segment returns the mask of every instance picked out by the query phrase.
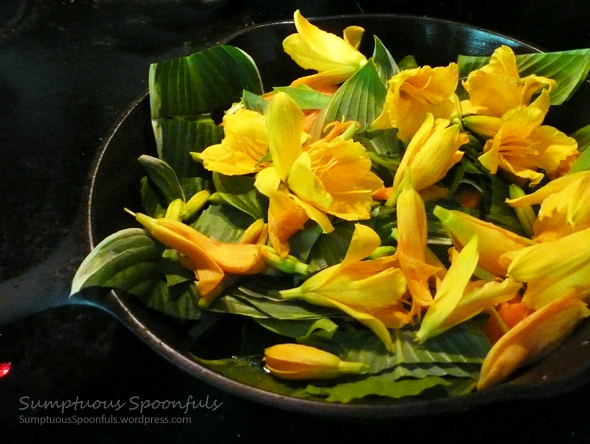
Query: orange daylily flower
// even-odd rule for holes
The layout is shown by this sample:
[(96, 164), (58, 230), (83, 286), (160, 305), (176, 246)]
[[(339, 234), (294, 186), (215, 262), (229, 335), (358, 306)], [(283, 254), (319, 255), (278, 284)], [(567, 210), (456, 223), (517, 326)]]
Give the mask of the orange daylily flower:
[(239, 108), (236, 112), (226, 114), (223, 119), (224, 137), (221, 143), (208, 147), (200, 153), (192, 153), (193, 158), (202, 162), (205, 168), (211, 171), (215, 171), (225, 175), (243, 175), (259, 171), (267, 165), (268, 161), (262, 160), (268, 152), (268, 138), (265, 119), (260, 113), (243, 108)]
[(218, 294), (221, 289), (221, 284), (226, 274), (255, 274), (261, 272), (265, 267), (264, 255), (259, 245), (239, 243), (234, 244), (217, 241), (206, 236), (182, 222), (166, 218), (155, 219), (138, 212), (135, 217), (150, 233), (153, 237), (167, 246), (176, 250), (184, 256), (184, 263), (189, 265), (194, 271), (197, 279), (197, 288), (201, 297), (199, 301), (199, 306), (204, 307), (208, 306)]
[(585, 303), (577, 299), (568, 297), (561, 297), (528, 316), (511, 329), (496, 342), (484, 360), (482, 366), (480, 378), (477, 385), (477, 390), (484, 390), (496, 385), (506, 379), (516, 370), (545, 356), (556, 348), (590, 312)]
[(301, 68), (316, 70), (317, 74), (300, 78), (292, 82), (292, 86), (305, 84), (316, 89), (325, 90), (326, 87), (342, 83), (350, 77), (367, 62), (366, 57), (357, 50), (364, 31), (362, 27), (354, 26), (349, 27), (344, 30), (344, 39), (322, 30), (312, 24), (302, 16), (298, 9), (294, 14), (294, 20), (297, 33), (289, 36), (283, 41), (283, 49)]
[(528, 306), (537, 309), (562, 296), (570, 296), (585, 300), (590, 296), (590, 247), (590, 227), (552, 241), (539, 243), (517, 251), (509, 252), (504, 255), (503, 260), (509, 263), (507, 275), (527, 285), (523, 300)]
[(422, 343), (428, 339), (438, 335), (451, 328), (477, 315), (486, 309), (491, 308), (502, 302), (513, 299), (523, 284), (509, 278), (502, 281), (470, 281), (478, 262), (478, 236), (473, 236), (460, 253), (455, 256), (434, 297), (434, 301), (427, 310), (417, 335), (418, 340)]
[(506, 203), (515, 208), (519, 208), (537, 204), (541, 204), (537, 217), (533, 224), (534, 239), (539, 242), (552, 241), (567, 235), (590, 227), (590, 171), (581, 171), (557, 178), (533, 193), (516, 199), (508, 199)]
[(412, 174), (412, 185), (416, 191), (421, 192), (433, 185), (444, 177), (452, 166), (459, 162), (463, 156), (463, 152), (458, 149), (468, 142), (468, 136), (460, 131), (458, 125), (449, 125), (449, 121), (442, 119), (435, 121), (433, 114), (427, 114), (419, 129), (413, 137), (406, 150), (394, 177), (392, 194), (396, 195), (403, 180), (406, 170), (411, 168)]
[(377, 129), (398, 128), (398, 138), (405, 141), (410, 140), (419, 129), (427, 115), (431, 114), (436, 118), (450, 119), (451, 115), (458, 107), (458, 100), (455, 94), (458, 82), (458, 67), (454, 62), (445, 67), (434, 67), (426, 66), (402, 71), (392, 77), (389, 81), (385, 104), (381, 114), (372, 124)]
[(490, 59), (489, 63), (481, 68), (470, 73), (467, 80), (462, 83), (469, 94), (469, 100), (462, 102), (463, 114), (473, 114), (500, 117), (513, 108), (524, 105), (528, 106), (535, 94), (543, 90), (548, 93), (557, 87), (556, 81), (545, 77), (533, 75), (521, 78), (517, 67), (516, 58), (512, 49), (507, 46), (501, 46), (495, 50)]
[(412, 187), (409, 171), (407, 171), (402, 190), (397, 201), (397, 225), (398, 241), (396, 253), (399, 260), (400, 267), (407, 280), (407, 285), (412, 296), (412, 314), (420, 315), (422, 308), (429, 306), (432, 302), (432, 295), (429, 284), (429, 279), (439, 272), (442, 268), (429, 265), (426, 260), (427, 242), (427, 223), (424, 203), (420, 196)]
[(437, 205), (432, 213), (438, 218), (457, 249), (461, 249), (476, 235), (479, 239), (478, 249), (479, 253), (479, 266), (497, 276), (506, 276), (507, 263), (501, 259), (505, 253), (522, 249), (535, 243), (530, 240), (488, 222), (483, 221), (460, 211), (445, 209)]
[(386, 256), (372, 260), (363, 260), (373, 252), (380, 244), (379, 236), (369, 227), (357, 224), (346, 256), (341, 263), (322, 270), (308, 279), (299, 287), (279, 292), (284, 299), (302, 299), (312, 304), (340, 309), (372, 330), (382, 341), (389, 351), (393, 346), (391, 336), (387, 328), (399, 328), (411, 321), (411, 317), (401, 306), (402, 298), (406, 292), (406, 280), (401, 270), (395, 267), (397, 260), (394, 256)]

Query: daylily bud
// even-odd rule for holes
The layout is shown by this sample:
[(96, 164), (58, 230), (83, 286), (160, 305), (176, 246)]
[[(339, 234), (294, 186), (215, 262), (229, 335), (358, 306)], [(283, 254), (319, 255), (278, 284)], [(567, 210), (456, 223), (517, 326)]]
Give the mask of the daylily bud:
[(208, 190), (202, 190), (193, 195), (186, 203), (182, 215), (182, 220), (189, 220), (193, 218), (201, 209), (207, 202), (211, 194)]
[(182, 199), (176, 199), (168, 205), (164, 218), (178, 221), (182, 219), (181, 218), (184, 208), (185, 204)]
[(334, 378), (346, 374), (358, 374), (366, 372), (369, 368), (366, 363), (343, 361), (337, 356), (316, 348), (299, 344), (280, 344), (265, 349), (265, 369), (273, 375), (285, 379), (296, 380), (319, 379), (325, 379)]

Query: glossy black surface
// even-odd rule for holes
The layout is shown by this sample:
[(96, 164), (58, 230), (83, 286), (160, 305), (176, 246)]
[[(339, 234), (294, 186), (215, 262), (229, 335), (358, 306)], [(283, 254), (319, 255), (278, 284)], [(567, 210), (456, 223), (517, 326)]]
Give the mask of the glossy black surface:
[[(589, 46), (587, 5), (581, 2), (525, 2), (482, 4), (466, 1), (411, 4), (404, 2), (320, 2), (312, 5), (290, 2), (225, 2), (214, 8), (190, 1), (162, 2), (155, 1), (21, 2), (1, 13), (1, 60), (0, 91), (8, 110), (2, 125), (2, 186), (5, 209), (2, 230), (2, 279), (12, 278), (43, 262), (71, 234), (94, 153), (116, 116), (145, 89), (147, 64), (180, 53), (185, 39), (201, 44), (214, 41), (251, 22), (290, 18), (293, 9), (300, 7), (306, 16), (340, 13), (379, 12), (415, 13), (456, 19), (504, 32), (549, 50)], [(584, 442), (588, 432), (584, 415), (588, 386), (545, 400), (500, 402), (459, 413), (391, 421), (385, 424), (338, 424), (270, 408), (229, 395), (184, 374), (156, 355), (112, 319), (92, 308), (65, 307), (33, 316), (0, 329), (0, 361), (12, 361), (12, 371), (0, 381), (3, 424), (7, 432), (25, 438), (48, 432), (47, 426), (19, 426), (19, 415), (43, 416), (43, 409), (19, 411), (23, 395), (35, 399), (129, 400), (131, 396), (154, 400), (186, 400), (188, 396), (222, 402), (220, 409), (195, 409), (185, 415), (177, 409), (149, 410), (145, 416), (189, 416), (192, 420), (191, 427), (145, 425), (138, 433), (140, 437), (166, 437), (176, 442), (185, 437), (196, 442), (270, 442), (308, 439), (345, 442), (366, 437), (376, 430), (401, 438), (432, 432), (443, 443), (485, 434), (508, 443), (522, 425), (537, 440), (550, 439), (559, 442)], [(132, 436), (132, 426), (99, 426), (92, 431), (58, 425), (50, 429), (57, 436), (105, 442)], [(48, 277), (66, 278), (77, 263), (73, 254), (71, 263)], [(82, 254), (75, 239), (70, 251)], [(433, 426), (426, 431), (421, 425), (426, 421)], [(122, 408), (118, 416), (131, 415)]]

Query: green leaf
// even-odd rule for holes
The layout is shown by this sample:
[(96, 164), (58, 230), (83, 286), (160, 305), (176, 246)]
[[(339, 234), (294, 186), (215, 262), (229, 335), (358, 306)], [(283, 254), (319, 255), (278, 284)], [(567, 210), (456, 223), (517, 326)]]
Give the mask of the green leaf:
[(224, 242), (237, 242), (240, 238), (245, 230), (253, 221), (252, 217), (245, 213), (229, 205), (211, 205), (205, 209), (191, 226), (203, 234), (217, 240)]
[(214, 110), (227, 108), (234, 102), (239, 101), (244, 89), (257, 94), (261, 94), (263, 90), (261, 79), (257, 68), (251, 57), (243, 51), (233, 46), (222, 45), (207, 49), (185, 57), (157, 63), (151, 65), (149, 75), (149, 85), (151, 112), (152, 119), (163, 117), (192, 117), (210, 113)]
[(162, 202), (163, 200), (160, 195), (156, 192), (150, 184), (148, 177), (144, 177), (141, 179), (140, 190), (142, 205), (144, 210), (146, 214), (150, 216), (155, 218), (164, 217), (166, 210), (165, 202)]
[(138, 228), (131, 228), (119, 231), (109, 236), (99, 243), (84, 260), (78, 269), (73, 280), (70, 295), (77, 293), (85, 288), (94, 287), (116, 288), (132, 294), (140, 295), (149, 290), (159, 278), (157, 270), (163, 247), (143, 230)]
[(331, 233), (321, 235), (313, 247), (310, 254), (310, 273), (319, 270), (341, 262), (346, 255), (354, 229), (354, 224), (346, 222), (337, 225)]
[(267, 200), (254, 186), (255, 178), (247, 176), (227, 176), (217, 173), (213, 173), (213, 179), (215, 188), (225, 202), (249, 215), (254, 219), (264, 219), (268, 210), (268, 204)]
[(256, 319), (256, 322), (267, 329), (277, 334), (291, 338), (304, 340), (314, 336), (330, 339), (337, 329), (338, 325), (328, 318), (313, 319), (307, 320), (282, 320), (262, 318), (263, 319)]
[(520, 235), (524, 235), (523, 229), (519, 222), (514, 209), (505, 203), (508, 193), (509, 183), (497, 175), (490, 175), (491, 183), (485, 188), (483, 193), (484, 205), (487, 209), (486, 216), (486, 220)]
[(252, 93), (248, 91), (244, 90), (242, 96), (242, 101), (245, 107), (250, 110), (259, 112), (261, 114), (265, 114), (267, 108), (269, 103), (269, 101), (265, 99), (260, 95)]
[(208, 115), (193, 120), (178, 117), (153, 119), (152, 124), (159, 158), (171, 166), (179, 178), (202, 176), (208, 175), (205, 169), (193, 159), (189, 152), (200, 152), (204, 149), (221, 141), (223, 134), (222, 130)]
[[(519, 72), (522, 77), (532, 74), (551, 78), (557, 81), (558, 86), (551, 94), (551, 104), (559, 105), (570, 99), (587, 77), (590, 70), (590, 49), (579, 49), (575, 50), (543, 53), (536, 53), (516, 55), (516, 61)], [(457, 61), (460, 71), (460, 76), (467, 76), (469, 72), (482, 67), (489, 62), (489, 57), (481, 56), (469, 56), (459, 55)]]
[(380, 373), (386, 370), (402, 365), (417, 365), (433, 367), (439, 367), (443, 371), (439, 374), (446, 374), (446, 368), (461, 366), (473, 372), (473, 366), (480, 366), (491, 347), (487, 338), (472, 322), (466, 322), (455, 327), (436, 337), (430, 339), (423, 344), (419, 344), (416, 340), (416, 331), (412, 328), (393, 330), (393, 336), (394, 350), (392, 354), (388, 352), (378, 337), (368, 330), (348, 330), (340, 329), (334, 334), (331, 341), (310, 340), (305, 343), (328, 351), (337, 355), (343, 360), (366, 363), (369, 367), (369, 373)]
[(166, 205), (174, 200), (179, 199), (186, 201), (183, 191), (177, 176), (173, 169), (165, 162), (157, 158), (144, 154), (139, 157), (139, 161), (147, 173), (150, 180), (155, 186), (157, 190), (165, 200)]
[(362, 131), (366, 130), (380, 114), (385, 100), (386, 88), (380, 77), (374, 62), (369, 61), (341, 86), (317, 118), (312, 129), (312, 135), (318, 136), (327, 123), (343, 120), (359, 122)]
[(159, 281), (153, 288), (151, 292), (143, 297), (144, 300), (149, 307), (170, 316), (185, 320), (190, 320), (199, 319), (201, 312), (198, 306), (198, 298), (194, 283), (190, 282), (169, 286), (163, 281)]
[(372, 58), (380, 78), (384, 84), (394, 75), (400, 72), (400, 70), (395, 61), (388, 50), (377, 36), (374, 36), (374, 50)]
[(306, 391), (312, 395), (321, 396), (327, 396), (326, 401), (333, 402), (348, 403), (353, 400), (363, 398), (367, 396), (373, 395), (397, 399), (408, 397), (418, 396), (427, 390), (437, 386), (445, 386), (450, 385), (448, 381), (442, 378), (435, 376), (429, 376), (419, 379), (410, 379), (400, 380), (396, 374), (393, 372), (377, 376), (369, 377), (358, 381), (343, 383), (328, 387), (324, 387), (311, 385), (307, 386)]
[(317, 109), (323, 108), (331, 99), (330, 95), (316, 91), (305, 85), (294, 87), (274, 87), (273, 89), (278, 92), (283, 92), (289, 95), (298, 105), (302, 110)]
[(299, 384), (278, 379), (270, 375), (263, 370), (261, 364), (261, 356), (222, 359), (216, 360), (205, 360), (194, 356), (193, 359), (211, 369), (235, 381), (267, 391), (287, 396), (310, 398), (309, 394)]
[(587, 148), (590, 147), (590, 125), (587, 125), (571, 134), (570, 136), (574, 138), (578, 143), (578, 150), (582, 153), (574, 163), (570, 169), (568, 173), (572, 173), (585, 170), (590, 170), (590, 149)]

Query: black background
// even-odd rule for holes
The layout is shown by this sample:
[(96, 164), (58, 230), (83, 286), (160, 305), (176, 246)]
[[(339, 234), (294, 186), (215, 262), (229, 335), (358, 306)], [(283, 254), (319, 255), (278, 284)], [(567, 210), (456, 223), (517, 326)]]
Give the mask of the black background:
[[(306, 17), (327, 15), (369, 13), (398, 13), (451, 19), (506, 34), (548, 51), (590, 47), (590, 4), (585, 0), (511, 1), (385, 1), (197, 0), (3, 0), (0, 5), (0, 116), (0, 282), (13, 278), (44, 262), (72, 230), (92, 161), (100, 142), (122, 110), (146, 89), (148, 64), (179, 54), (187, 40), (197, 47), (216, 42), (237, 29), (267, 21), (289, 20), (298, 7)], [(175, 442), (210, 443), (237, 442), (360, 442), (382, 436), (389, 442), (475, 442), (480, 441), (577, 443), (590, 442), (589, 408), (590, 384), (548, 399), (504, 401), (458, 413), (377, 422), (314, 418), (256, 404), (207, 386), (163, 360), (107, 314), (90, 307), (72, 306), (43, 311), (0, 327), (0, 362), (12, 362), (11, 372), (0, 380), (0, 422), (2, 442), (43, 442), (51, 437), (67, 442), (81, 441), (88, 443), (126, 442), (132, 439)], [(33, 400), (124, 400), (176, 400), (199, 399), (223, 404), (217, 409), (192, 409), (185, 415), (180, 409), (153, 409), (143, 412), (149, 417), (190, 416), (191, 425), (44, 426), (20, 424), (24, 418), (48, 414), (58, 417), (60, 412), (26, 408), (25, 398)], [(110, 409), (68, 413), (129, 415), (124, 407), (118, 413)]]

